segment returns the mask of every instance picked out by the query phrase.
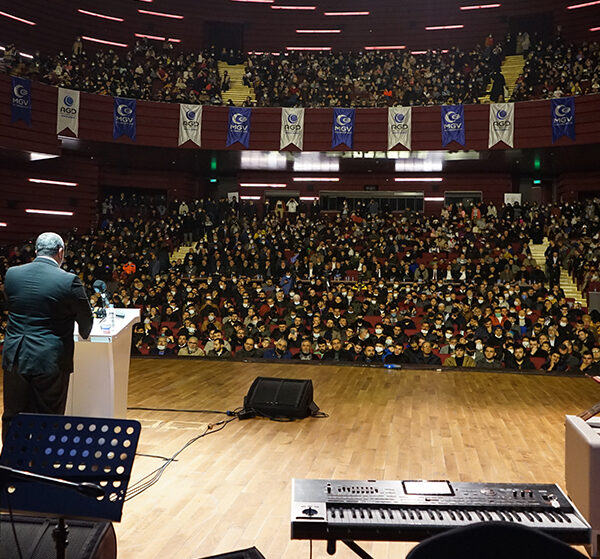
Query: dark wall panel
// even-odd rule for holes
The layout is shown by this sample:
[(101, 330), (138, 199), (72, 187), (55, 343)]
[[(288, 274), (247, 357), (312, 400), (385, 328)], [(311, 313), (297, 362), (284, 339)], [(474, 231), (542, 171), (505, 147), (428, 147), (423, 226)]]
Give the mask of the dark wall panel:
[[(2, 187), (2, 198), (0, 202), (0, 221), (8, 223), (8, 227), (0, 227), (0, 242), (4, 242), (29, 238), (47, 230), (61, 232), (75, 227), (86, 231), (95, 222), (97, 202), (98, 168), (94, 161), (87, 158), (65, 156), (60, 158), (33, 162), (8, 168), (0, 168), (0, 183)], [(25, 212), (26, 208), (65, 211), (72, 211), (74, 216), (63, 216), (31, 214)], [(29, 182), (27, 178), (36, 178), (74, 182), (79, 184), (75, 187), (41, 184)]]
[(581, 193), (592, 193), (596, 196), (600, 197), (600, 173), (595, 172), (589, 173), (565, 173), (560, 176), (557, 181), (557, 197), (559, 201), (575, 201)]

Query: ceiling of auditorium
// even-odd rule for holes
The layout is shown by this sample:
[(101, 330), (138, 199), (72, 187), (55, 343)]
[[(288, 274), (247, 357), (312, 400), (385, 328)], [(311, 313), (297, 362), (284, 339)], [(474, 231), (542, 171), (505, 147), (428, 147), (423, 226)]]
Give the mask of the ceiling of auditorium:
[[(131, 46), (136, 40), (136, 34), (180, 40), (179, 46), (188, 51), (198, 50), (213, 42), (240, 46), (247, 51), (279, 52), (288, 47), (330, 47), (334, 49), (358, 50), (368, 46), (392, 46), (415, 50), (431, 48), (469, 47), (482, 42), (489, 32), (500, 38), (506, 31), (545, 29), (549, 33), (556, 32), (556, 26), (561, 25), (563, 36), (569, 39), (592, 40), (600, 34), (589, 30), (600, 26), (600, 3), (584, 1), (582, 7), (568, 10), (568, 5), (577, 5), (579, 0), (486, 0), (482, 5), (470, 0), (422, 0), (418, 2), (403, 2), (396, 0), (251, 0), (213, 0), (206, 2), (191, 0), (105, 0), (101, 2), (86, 0), (75, 3), (69, 0), (31, 0), (27, 2), (6, 3), (0, 10), (0, 41), (4, 44), (14, 41), (23, 52), (70, 50), (74, 37), (79, 35)], [(368, 15), (325, 15), (325, 13), (342, 12), (367, 12)], [(315, 8), (303, 10), (279, 9), (290, 6)], [(441, 26), (451, 26), (455, 28), (425, 30)], [(303, 31), (335, 31), (324, 33), (296, 32)], [(95, 43), (86, 40), (86, 45), (94, 47)], [(14, 17), (36, 24), (31, 25)]]

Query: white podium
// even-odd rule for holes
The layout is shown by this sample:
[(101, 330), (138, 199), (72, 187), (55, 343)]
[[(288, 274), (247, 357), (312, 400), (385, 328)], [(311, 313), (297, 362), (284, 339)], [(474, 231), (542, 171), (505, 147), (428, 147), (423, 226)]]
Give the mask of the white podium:
[(102, 326), (109, 319), (100, 320), (95, 317), (92, 331), (87, 341), (80, 338), (76, 323), (74, 335), (75, 344), (74, 359), (74, 371), (71, 375), (65, 414), (76, 416), (126, 418), (132, 330), (133, 324), (140, 321), (140, 309), (115, 308), (115, 327), (109, 332), (103, 332)]

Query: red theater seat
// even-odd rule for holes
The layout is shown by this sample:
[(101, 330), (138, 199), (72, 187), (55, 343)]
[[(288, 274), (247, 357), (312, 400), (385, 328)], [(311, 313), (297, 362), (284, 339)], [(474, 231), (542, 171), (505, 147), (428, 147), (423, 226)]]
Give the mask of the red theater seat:
[(530, 359), (536, 369), (539, 370), (541, 369), (546, 360), (545, 358), (537, 357), (531, 357)]

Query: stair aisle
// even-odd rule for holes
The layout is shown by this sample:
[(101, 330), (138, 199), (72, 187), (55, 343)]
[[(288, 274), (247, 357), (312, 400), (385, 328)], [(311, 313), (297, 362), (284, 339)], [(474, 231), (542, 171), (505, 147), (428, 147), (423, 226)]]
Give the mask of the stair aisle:
[(249, 95), (253, 102), (256, 100), (253, 89), (244, 85), (243, 78), (245, 70), (244, 68), (244, 64), (230, 65), (224, 62), (219, 62), (218, 65), (219, 74), (222, 80), (225, 71), (227, 71), (230, 77), (231, 87), (232, 88), (222, 94), (223, 102), (226, 104), (230, 98), (236, 106), (241, 106)]
[[(569, 275), (567, 269), (561, 268), (560, 286), (565, 293), (566, 298), (581, 302), (582, 306), (587, 306), (587, 300), (578, 289), (576, 284)], [(549, 244), (547, 238), (544, 238), (543, 243), (538, 245), (532, 244), (530, 246), (532, 255), (536, 261), (537, 264), (545, 270), (545, 257), (544, 253)]]

